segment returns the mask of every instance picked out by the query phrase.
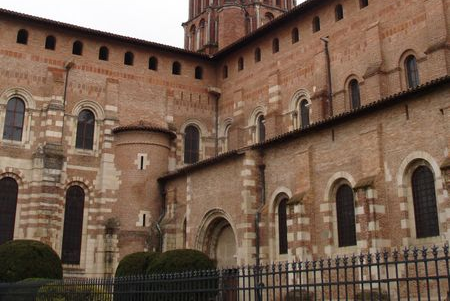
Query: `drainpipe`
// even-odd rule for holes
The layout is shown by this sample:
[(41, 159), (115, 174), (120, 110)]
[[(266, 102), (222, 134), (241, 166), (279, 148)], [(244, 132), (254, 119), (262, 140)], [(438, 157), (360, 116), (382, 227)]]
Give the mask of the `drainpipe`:
[[(266, 192), (265, 185), (266, 187), (265, 171), (266, 165), (262, 164), (258, 166), (261, 185), (260, 196), (261, 194), (260, 202), (255, 219), (256, 241), (256, 267), (259, 271), (260, 264), (261, 266), (260, 251), (261, 240), (260, 233), (260, 229), (259, 225), (261, 220), (261, 212), (265, 205), (266, 199)], [(256, 300), (261, 300), (262, 294), (261, 296), (262, 289), (264, 285), (262, 282), (262, 276), (258, 274), (255, 280), (257, 284), (255, 292), (256, 296)]]
[(259, 266), (260, 264), (260, 231), (259, 224), (261, 220), (261, 212), (265, 204), (266, 193), (265, 188), (265, 166), (266, 165), (262, 164), (258, 166), (261, 183), (261, 188), (260, 192), (261, 196), (260, 202), (260, 206), (258, 207), (255, 221), (256, 235), (256, 265)]
[(164, 218), (166, 214), (166, 195), (167, 195), (165, 187), (165, 183), (162, 181), (158, 181), (158, 185), (160, 194), (162, 201), (161, 213), (158, 219), (156, 226), (157, 232), (158, 230), (159, 240), (159, 251), (162, 252), (163, 248), (163, 235), (161, 225), (161, 223)]
[(69, 73), (71, 69), (74, 65), (74, 63), (73, 61), (69, 61), (65, 63), (64, 67), (66, 71), (65, 72), (64, 90), (63, 95), (63, 107), (64, 113), (62, 123), (62, 130), (61, 145), (63, 145), (64, 137), (65, 120), (66, 112), (66, 105), (67, 91), (68, 83)]
[(215, 156), (217, 156), (219, 152), (218, 149), (218, 143), (219, 135), (218, 137), (219, 123), (219, 102), (221, 95), (221, 90), (218, 88), (210, 86), (209, 88), (208, 86), (208, 92), (215, 97)]
[(218, 156), (219, 151), (218, 150), (218, 141), (219, 137), (218, 133), (219, 127), (219, 101), (220, 95), (217, 95), (215, 101), (215, 156)]
[(327, 67), (327, 76), (328, 96), (328, 113), (330, 117), (333, 116), (333, 96), (332, 87), (331, 68), (330, 57), (328, 43), (329, 45), (329, 37), (328, 36), (320, 38), (324, 43), (325, 47), (325, 51)]

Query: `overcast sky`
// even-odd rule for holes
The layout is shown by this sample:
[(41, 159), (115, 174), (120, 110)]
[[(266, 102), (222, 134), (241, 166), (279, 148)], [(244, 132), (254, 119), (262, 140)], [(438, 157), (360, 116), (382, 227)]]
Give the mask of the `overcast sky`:
[[(165, 0), (161, 1), (153, 0), (79, 0), (75, 1), (63, 0), (0, 0), (0, 7), (11, 10), (77, 25), (146, 40), (179, 47), (183, 47), (184, 39), (184, 33), (181, 23), (186, 21), (188, 17), (188, 0)], [(298, 4), (305, 0), (297, 0)]]
[(165, 0), (161, 1), (151, 0), (79, 0), (75, 1), (61, 0), (0, 0), (0, 7), (11, 10), (64, 22), (123, 35), (134, 37), (174, 46), (183, 47), (184, 37), (183, 29), (181, 23), (187, 20), (188, 14), (188, 0)]

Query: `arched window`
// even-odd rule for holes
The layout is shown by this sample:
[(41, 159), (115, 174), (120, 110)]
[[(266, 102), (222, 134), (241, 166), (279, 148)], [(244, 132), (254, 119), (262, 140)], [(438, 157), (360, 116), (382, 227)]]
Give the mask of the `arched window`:
[(336, 202), (337, 224), (338, 235), (339, 247), (343, 247), (352, 246), (356, 245), (356, 236), (355, 213), (355, 209), (353, 192), (352, 188), (348, 185), (344, 184), (339, 187), (336, 194)]
[(81, 57), (83, 50), (83, 46), (82, 42), (78, 41), (75, 41), (73, 44), (72, 54), (76, 55), (80, 55)]
[(222, 71), (223, 77), (224, 79), (228, 78), (228, 67), (226, 64), (224, 67), (223, 65), (223, 69)]
[(408, 88), (415, 88), (420, 85), (419, 73), (418, 71), (417, 62), (415, 56), (411, 55), (409, 55), (405, 60), (405, 68), (407, 84)]
[(238, 60), (238, 71), (240, 71), (244, 69), (244, 61), (243, 57), (240, 57)]
[(279, 52), (279, 40), (280, 39), (276, 38), (274, 39), (273, 40), (272, 45), (272, 49), (273, 53), (275, 53)]
[(274, 19), (274, 15), (272, 13), (268, 12), (265, 14), (265, 18), (264, 22), (265, 20), (264, 24), (265, 24), (272, 21)]
[(179, 62), (175, 61), (172, 66), (172, 74), (175, 75), (180, 75), (181, 73), (181, 64)]
[(231, 124), (228, 124), (225, 129), (224, 132), (224, 139), (223, 150), (221, 151), (225, 152), (229, 150), (230, 148), (230, 132)]
[(292, 43), (293, 44), (297, 43), (299, 40), (299, 32), (298, 28), (293, 28), (291, 33)]
[(260, 62), (261, 60), (261, 50), (258, 46), (255, 50), (254, 56), (255, 58), (255, 62)]
[(51, 36), (47, 36), (45, 42), (45, 49), (51, 50), (55, 50), (56, 45), (56, 41), (55, 37), (50, 35)]
[(309, 126), (310, 121), (309, 118), (309, 104), (307, 100), (305, 99), (300, 102), (300, 109), (301, 123), (301, 127), (303, 128)]
[(201, 49), (205, 44), (206, 37), (205, 36), (205, 31), (206, 33), (205, 26), (205, 21), (206, 20), (202, 19), (199, 24), (199, 28), (198, 32), (199, 36), (199, 44), (198, 48)]
[(200, 133), (196, 126), (190, 125), (188, 126), (187, 126), (185, 130), (184, 153), (184, 163), (188, 164), (192, 164), (198, 162), (199, 160), (200, 138)]
[(368, 4), (368, 0), (360, 0), (360, 7), (361, 9), (368, 6), (369, 2)]
[(258, 143), (266, 141), (265, 140), (266, 132), (265, 123), (265, 119), (264, 115), (259, 115), (256, 120), (257, 137), (257, 141)]
[(202, 67), (198, 66), (195, 69), (195, 79), (203, 79), (203, 71)]
[(0, 245), (4, 243), (13, 239), (14, 235), (14, 231), (16, 212), (18, 192), (18, 184), (13, 178), (7, 177), (0, 180)]
[(100, 46), (99, 53), (99, 60), (108, 61), (109, 59), (109, 50), (106, 46), (102, 46), (101, 48)]
[(158, 67), (158, 59), (155, 57), (153, 56), (149, 58), (149, 69), (152, 70), (157, 71)]
[(288, 199), (284, 196), (279, 203), (278, 208), (278, 233), (279, 249), (279, 253), (282, 254), (287, 254), (288, 252), (288, 237), (287, 220), (287, 203)]
[(321, 27), (320, 26), (320, 18), (317, 16), (313, 18), (312, 25), (313, 33), (320, 31)]
[(3, 135), (3, 139), (8, 140), (18, 141), (22, 141), (23, 128), (24, 124), (25, 110), (25, 104), (20, 98), (14, 97), (9, 100), (7, 104)]
[(342, 20), (344, 16), (343, 7), (341, 4), (338, 4), (335, 8), (335, 20), (337, 21)]
[(83, 219), (85, 196), (84, 190), (78, 186), (72, 186), (67, 190), (66, 195), (63, 236), (61, 257), (62, 263), (75, 265), (80, 264), (81, 246), (82, 241)]
[(352, 109), (356, 109), (360, 107), (360, 90), (358, 81), (356, 79), (352, 79), (349, 84), (349, 93), (351, 105)]
[(28, 31), (24, 29), (20, 29), (17, 34), (17, 39), (16, 41), (18, 44), (22, 44), (26, 45), (28, 42)]
[(76, 139), (76, 148), (80, 149), (91, 150), (93, 149), (94, 136), (95, 128), (95, 117), (93, 113), (89, 110), (82, 110), (78, 116), (77, 130)]
[(134, 55), (133, 53), (128, 51), (128, 52), (125, 53), (124, 58), (124, 64), (127, 65), (132, 66), (134, 63)]
[(421, 238), (438, 236), (440, 232), (439, 227), (438, 214), (436, 200), (434, 175), (430, 169), (426, 166), (420, 166), (413, 171), (412, 180), (412, 186), (416, 232), (416, 237)]

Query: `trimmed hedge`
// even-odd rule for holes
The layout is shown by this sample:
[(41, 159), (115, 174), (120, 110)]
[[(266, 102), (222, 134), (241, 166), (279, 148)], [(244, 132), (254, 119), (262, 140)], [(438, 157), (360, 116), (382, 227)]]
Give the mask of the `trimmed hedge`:
[(112, 294), (108, 292), (101, 287), (94, 285), (69, 284), (65, 283), (62, 290), (61, 282), (55, 282), (53, 283), (49, 283), (41, 287), (38, 292), (35, 301), (46, 301), (50, 300), (65, 301), (76, 301), (80, 300), (99, 301), (112, 301)]
[(214, 261), (210, 259), (207, 255), (201, 252), (196, 250), (187, 249), (177, 250), (167, 251), (162, 254), (148, 265), (147, 274), (174, 273), (183, 272), (187, 271), (204, 270), (212, 270), (216, 268)]
[(117, 269), (116, 270), (115, 277), (120, 277), (136, 275), (141, 275), (146, 274), (149, 265), (161, 255), (159, 253), (149, 252), (138, 252), (140, 253), (135, 253), (127, 255), (121, 260)]
[(0, 246), (0, 282), (17, 282), (25, 279), (32, 278), (62, 279), (63, 275), (63, 271), (61, 261), (59, 257), (53, 249), (47, 245), (38, 241), (28, 240), (17, 240), (13, 241), (10, 241)]

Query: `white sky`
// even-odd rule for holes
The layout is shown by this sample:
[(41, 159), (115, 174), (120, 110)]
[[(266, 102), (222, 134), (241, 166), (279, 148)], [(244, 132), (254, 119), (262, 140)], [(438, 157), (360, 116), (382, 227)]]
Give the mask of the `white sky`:
[[(181, 23), (187, 21), (188, 15), (188, 0), (88, 0), (0, 0), (0, 8), (2, 8), (37, 16), (81, 26), (165, 44), (180, 47), (182, 48), (184, 43), (184, 33)], [(298, 4), (305, 0), (297, 0)]]
[(188, 0), (165, 0), (161, 1), (153, 0), (78, 0), (74, 1), (62, 0), (0, 0), (0, 8), (7, 9), (50, 19), (86, 27), (156, 42), (179, 47), (183, 47), (184, 39), (184, 33), (181, 23), (187, 20), (188, 16)]

